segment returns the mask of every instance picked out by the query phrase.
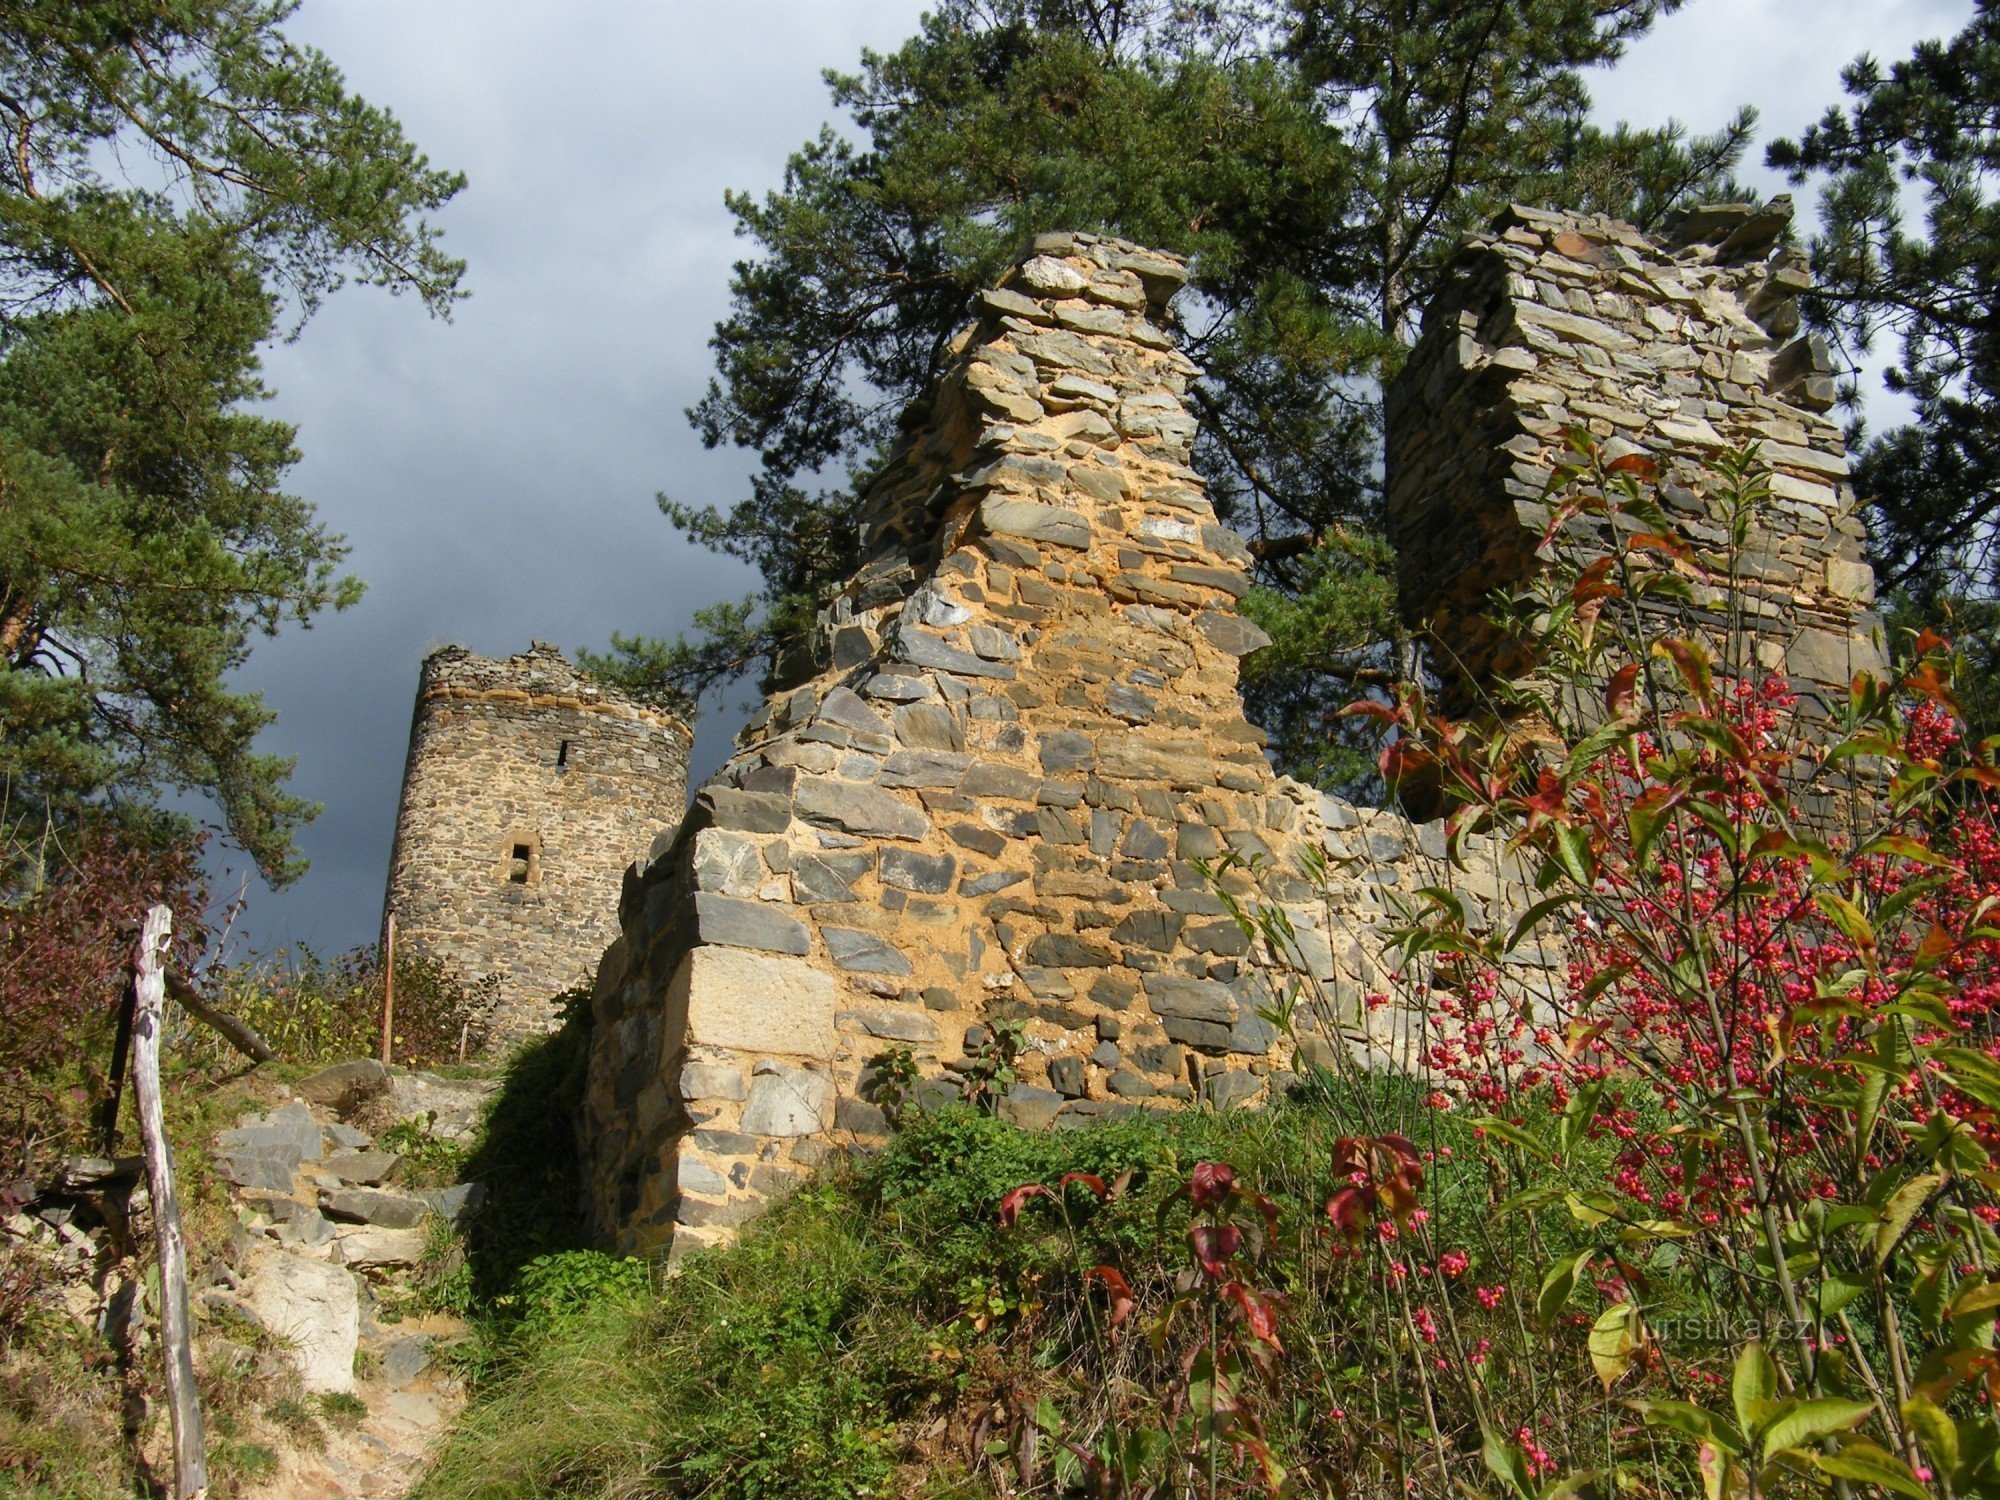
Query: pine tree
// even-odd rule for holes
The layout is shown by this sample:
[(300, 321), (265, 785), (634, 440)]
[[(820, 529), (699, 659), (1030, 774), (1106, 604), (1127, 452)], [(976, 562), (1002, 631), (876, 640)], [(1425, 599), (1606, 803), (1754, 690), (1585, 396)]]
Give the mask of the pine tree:
[(723, 636), (675, 645), (625, 637), (593, 664), (637, 686), (672, 678), (694, 690), (799, 631), (822, 593), (853, 565), (853, 500), (893, 435), (896, 416), (934, 380), (975, 290), (1003, 270), (1031, 232), (1056, 227), (1109, 232), (1193, 257), (1193, 282), (1177, 304), (1183, 345), (1209, 372), (1192, 396), (1203, 425), (1195, 457), (1221, 513), (1248, 536), (1263, 586), (1253, 608), (1289, 649), (1253, 657), (1245, 691), (1295, 768), (1338, 778), (1353, 765), (1313, 749), (1395, 625), (1379, 526), (1379, 392), (1412, 336), (1412, 311), (1455, 234), (1513, 198), (1565, 201), (1649, 218), (1724, 181), (1750, 129), (1747, 114), (1711, 139), (1590, 127), (1579, 69), (1606, 60), (1679, 0), (1515, 0), (1173, 4), (1163, 0), (947, 0), (901, 48), (828, 80), (861, 139), (826, 131), (791, 158), (782, 190), (728, 202), (755, 251), (735, 267), (733, 311), (716, 329), (717, 377), (691, 415), (705, 442), (750, 447), (761, 459), (747, 499), (723, 512), (661, 501), (690, 537), (759, 566), (764, 608), (733, 607)]
[(250, 410), (267, 393), (259, 375), (259, 346), (300, 323), (347, 278), (414, 292), (437, 314), (457, 297), (462, 265), (442, 252), (426, 216), (456, 192), (462, 179), (431, 167), (389, 115), (354, 96), (326, 57), (283, 36), (296, 0), (74, 0), (0, 4), (0, 478), (0, 832), (55, 826), (85, 806), (150, 818), (163, 791), (203, 792), (218, 804), (231, 835), (275, 882), (298, 873), (292, 832), (314, 810), (284, 788), (290, 765), (253, 748), (270, 710), (227, 684), (257, 636), (353, 600), (360, 585), (338, 575), (345, 547), (281, 481), (296, 458), (292, 428)]
[[(2000, 370), (2000, 207), (1990, 188), (2000, 161), (2000, 4), (1981, 0), (1970, 23), (1956, 37), (1926, 41), (1886, 71), (1874, 57), (1861, 56), (1842, 73), (1847, 104), (1833, 107), (1797, 140), (1774, 143), (1767, 157), (1799, 182), (1821, 179), (1820, 229), (1810, 248), (1819, 283), (1815, 319), (1857, 364), (1885, 335), (1895, 343), (1885, 382), (1914, 405), (1914, 420), (1870, 437), (1858, 413), (1853, 425), (1857, 490), (1866, 500), (1872, 558), (1897, 620), (1951, 626), (1965, 643), (1972, 668), (1964, 687), (1973, 722), (2000, 728)], [(1905, 209), (1910, 197), (1921, 202), (1920, 220)], [(1851, 381), (1845, 394), (1859, 412), (1859, 395)]]

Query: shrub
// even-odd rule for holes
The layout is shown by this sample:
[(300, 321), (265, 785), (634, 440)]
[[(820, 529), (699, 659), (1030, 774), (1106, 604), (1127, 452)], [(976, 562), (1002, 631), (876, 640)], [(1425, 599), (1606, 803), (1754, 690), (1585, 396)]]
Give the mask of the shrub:
[[(1542, 676), (1506, 703), (1514, 729), (1447, 723), (1412, 689), (1380, 714), (1395, 728), (1384, 771), (1442, 786), (1454, 857), (1474, 838), (1494, 839), (1532, 864), (1543, 900), (1511, 926), (1482, 929), (1453, 890), (1428, 891), (1401, 934), (1405, 1002), (1425, 1013), (1440, 1109), (1470, 1100), (1506, 1215), (1564, 1223), (1576, 1241), (1537, 1240), (1511, 1270), (1511, 1296), (1536, 1301), (1516, 1366), (1543, 1340), (1582, 1340), (1614, 1427), (1580, 1429), (1574, 1397), (1492, 1384), (1467, 1362), (1468, 1336), (1436, 1298), (1444, 1359), (1419, 1378), (1478, 1420), (1488, 1467), (1511, 1492), (1528, 1497), (1552, 1474), (1574, 1487), (1661, 1484), (1714, 1496), (1874, 1490), (1958, 1497), (2000, 1489), (2000, 1357), (1992, 1353), (2000, 1276), (1995, 1146), (2000, 1143), (2000, 828), (1994, 743), (1966, 744), (1944, 641), (1925, 633), (1891, 678), (1857, 677), (1845, 702), (1811, 714), (1750, 656), (1746, 630), (1700, 631), (1688, 583), (1716, 580), (1677, 542), (1653, 494), (1652, 465), (1636, 456), (1606, 464), (1583, 438), (1547, 541), (1554, 565), (1521, 628)], [(1751, 454), (1723, 463), (1716, 484), (1736, 545), (1769, 489)], [(1507, 979), (1510, 950), (1546, 935), (1571, 954), (1563, 983), (1527, 994)], [(1578, 1178), (1564, 1158), (1587, 1141), (1616, 1150), (1603, 1179)], [(1434, 1241), (1406, 1262), (1417, 1287)], [(1562, 539), (1583, 533), (1591, 553), (1571, 557)], [(1446, 1487), (1443, 1453), (1425, 1487)]]
[[(377, 1054), (380, 1046), (383, 972), (380, 951), (366, 945), (329, 960), (303, 948), (212, 971), (204, 981), (214, 1003), (250, 1025), (286, 1060), (309, 1065)], [(479, 1041), (477, 1028), (490, 1003), (491, 982), (468, 990), (439, 961), (402, 951), (396, 957), (394, 1061), (422, 1069), (456, 1060), (463, 1040), (469, 1048)], [(227, 1060), (226, 1044), (205, 1032), (191, 1032), (189, 1041), (219, 1060)]]
[(94, 1112), (105, 1094), (113, 1038), (134, 937), (146, 907), (163, 901), (175, 911), (173, 963), (186, 971), (208, 944), (206, 884), (200, 873), (201, 844), (194, 840), (164, 841), (146, 837), (102, 817), (91, 817), (0, 853), (0, 1017), (0, 1180), (34, 1175), (35, 1160), (84, 1148)]

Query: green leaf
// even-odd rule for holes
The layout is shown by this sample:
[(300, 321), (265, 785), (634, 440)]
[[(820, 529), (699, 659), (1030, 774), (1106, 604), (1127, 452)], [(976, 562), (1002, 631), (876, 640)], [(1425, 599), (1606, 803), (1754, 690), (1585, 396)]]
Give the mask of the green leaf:
[(1874, 1240), (1874, 1252), (1877, 1265), (1885, 1264), (1912, 1222), (1946, 1177), (1941, 1171), (1922, 1174), (1905, 1183), (1892, 1194), (1884, 1208), (1882, 1222), (1878, 1225)]
[(1521, 1127), (1494, 1116), (1482, 1116), (1470, 1121), (1472, 1126), (1489, 1136), (1509, 1143), (1544, 1161), (1550, 1160), (1552, 1154), (1547, 1146)]
[(1642, 1314), (1636, 1303), (1623, 1302), (1606, 1309), (1595, 1322), (1588, 1339), (1588, 1352), (1593, 1367), (1606, 1393), (1629, 1370), (1635, 1354), (1647, 1342)]
[(1778, 1386), (1776, 1367), (1760, 1340), (1753, 1339), (1740, 1351), (1735, 1364), (1731, 1390), (1732, 1401), (1739, 1425), (1744, 1432), (1753, 1430), (1752, 1403), (1770, 1401), (1776, 1397)]
[(1587, 1226), (1594, 1227), (1616, 1218), (1619, 1213), (1619, 1204), (1610, 1194), (1600, 1191), (1590, 1191), (1583, 1193), (1572, 1192), (1565, 1195), (1565, 1202), (1573, 1218), (1578, 1222)]
[(1528, 936), (1535, 931), (1548, 916), (1578, 900), (1578, 893), (1570, 892), (1543, 899), (1533, 904), (1516, 923), (1505, 943), (1503, 951), (1511, 952)]
[(1489, 1472), (1504, 1483), (1519, 1500), (1535, 1500), (1534, 1490), (1524, 1454), (1517, 1445), (1502, 1438), (1489, 1428), (1482, 1427), (1481, 1457)]
[(1640, 1413), (1647, 1424), (1677, 1431), (1700, 1442), (1712, 1444), (1730, 1454), (1740, 1454), (1743, 1445), (1739, 1434), (1725, 1422), (1698, 1406), (1683, 1401), (1642, 1399), (1628, 1402), (1629, 1406)]
[(1825, 1276), (1818, 1282), (1815, 1307), (1819, 1318), (1832, 1318), (1871, 1289), (1874, 1283), (1836, 1273)]
[(1446, 887), (1428, 886), (1417, 890), (1415, 894), (1428, 901), (1451, 916), (1454, 928), (1462, 931), (1467, 925), (1468, 915), (1464, 900), (1455, 892)]
[(1600, 758), (1606, 750), (1631, 738), (1635, 731), (1633, 726), (1614, 721), (1601, 726), (1589, 734), (1573, 748), (1561, 773), (1561, 778), (1565, 784), (1571, 782), (1584, 770)]
[(1963, 1047), (1950, 1047), (1929, 1052), (1931, 1059), (1939, 1064), (1951, 1085), (1963, 1093), (1993, 1107), (2000, 1108), (2000, 1062), (1980, 1051)]
[(1603, 1083), (1593, 1083), (1574, 1093), (1562, 1112), (1558, 1132), (1558, 1144), (1565, 1153), (1573, 1150), (1578, 1141), (1584, 1138), (1590, 1124), (1596, 1116), (1604, 1091)]
[(1509, 1196), (1496, 1210), (1492, 1217), (1495, 1222), (1517, 1213), (1538, 1210), (1562, 1199), (1566, 1190), (1559, 1184), (1545, 1183), (1521, 1190)]
[(1962, 1462), (1962, 1447), (1957, 1423), (1928, 1397), (1918, 1394), (1905, 1401), (1901, 1407), (1905, 1422), (1935, 1464), (1949, 1473), (1956, 1471)]
[(1830, 890), (1820, 890), (1815, 893), (1815, 902), (1835, 923), (1838, 928), (1865, 954), (1873, 952), (1877, 945), (1876, 934), (1866, 915), (1852, 901)]
[(1872, 1443), (1854, 1440), (1834, 1454), (1812, 1454), (1811, 1461), (1820, 1471), (1834, 1478), (1874, 1485), (1917, 1500), (1934, 1500), (1934, 1492), (1918, 1481), (1905, 1462)]
[(1780, 1453), (1804, 1449), (1827, 1437), (1852, 1429), (1875, 1412), (1874, 1404), (1835, 1397), (1818, 1397), (1788, 1404), (1783, 1413), (1765, 1427), (1760, 1435), (1762, 1456), (1767, 1463)]
[(1555, 859), (1565, 874), (1580, 887), (1588, 889), (1594, 885), (1595, 856), (1588, 832), (1581, 827), (1565, 823), (1554, 824)]
[(1537, 1317), (1545, 1329), (1553, 1325), (1556, 1316), (1567, 1303), (1579, 1279), (1584, 1273), (1596, 1252), (1587, 1247), (1570, 1252), (1554, 1262), (1543, 1278), (1536, 1302)]

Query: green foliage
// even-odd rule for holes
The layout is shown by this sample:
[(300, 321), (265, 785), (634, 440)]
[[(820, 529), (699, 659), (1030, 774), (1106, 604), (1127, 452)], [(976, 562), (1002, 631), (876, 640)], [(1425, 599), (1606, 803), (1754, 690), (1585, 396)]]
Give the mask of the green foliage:
[[(1152, 0), (947, 0), (903, 46), (828, 80), (859, 141), (826, 130), (791, 157), (781, 191), (728, 201), (754, 252), (735, 266), (732, 311), (716, 328), (717, 377), (691, 415), (706, 444), (753, 448), (762, 460), (747, 499), (719, 510), (662, 502), (689, 537), (760, 569), (764, 614), (718, 616), (710, 645), (621, 642), (632, 667), (704, 686), (709, 665), (778, 650), (856, 561), (855, 498), (898, 435), (903, 413), (937, 378), (975, 292), (1009, 265), (1032, 232), (1053, 228), (1106, 231), (1192, 257), (1192, 283), (1178, 303), (1182, 344), (1209, 372), (1190, 397), (1202, 424), (1195, 459), (1223, 516), (1251, 537), (1262, 584), (1315, 618), (1341, 621), (1333, 642), (1315, 625), (1293, 632), (1294, 656), (1263, 673), (1263, 707), (1312, 722), (1322, 714), (1325, 676), (1356, 666), (1348, 627), (1372, 622), (1386, 572), (1334, 607), (1333, 575), (1388, 558), (1367, 536), (1379, 528), (1379, 389), (1411, 335), (1411, 319), (1456, 232), (1512, 199), (1567, 201), (1654, 219), (1673, 203), (1721, 188), (1749, 130), (1747, 115), (1710, 140), (1690, 141), (1682, 130), (1600, 132), (1586, 123), (1579, 69), (1611, 60), (1675, 0), (1508, 0), (1504, 3), (1176, 4)], [(1281, 749), (1316, 771), (1312, 728), (1276, 724)], [(1345, 563), (1331, 570), (1317, 543), (1331, 532)]]
[[(214, 1004), (253, 1027), (289, 1064), (320, 1065), (379, 1052), (384, 975), (380, 952), (371, 945), (327, 960), (302, 947), (210, 971), (201, 982)], [(394, 1061), (405, 1066), (430, 1067), (456, 1060), (462, 1035), (487, 1005), (493, 980), (469, 991), (437, 960), (406, 951), (396, 957)], [(191, 1043), (221, 1062), (232, 1056), (223, 1040), (201, 1029), (190, 1034)]]
[[(1319, 1108), (1139, 1117), (1061, 1133), (1027, 1133), (968, 1107), (912, 1115), (875, 1161), (811, 1185), (776, 1207), (734, 1246), (685, 1259), (645, 1302), (601, 1297), (536, 1338), (511, 1342), (417, 1494), (428, 1498), (576, 1495), (846, 1496), (864, 1493), (986, 1493), (962, 1445), (930, 1445), (918, 1436), (942, 1415), (958, 1430), (997, 1403), (1036, 1405), (1038, 1391), (1070, 1411), (1083, 1409), (1066, 1376), (1088, 1329), (1076, 1247), (1054, 1208), (1032, 1207), (1014, 1231), (1001, 1229), (997, 1207), (1011, 1188), (1081, 1170), (1109, 1180), (1132, 1168), (1130, 1192), (1083, 1222), (1082, 1189), (1070, 1188), (1090, 1254), (1150, 1268), (1165, 1283), (1184, 1265), (1184, 1219), (1162, 1213), (1193, 1161), (1227, 1156), (1273, 1194), (1307, 1201), (1325, 1187), (1328, 1142), (1338, 1125)], [(1423, 1120), (1438, 1142), (1474, 1159), (1472, 1127), (1434, 1118), (1407, 1083), (1365, 1079), (1352, 1098), (1379, 1116)], [(1485, 1217), (1483, 1180), (1441, 1167), (1440, 1213)], [(1585, 1152), (1579, 1174), (1602, 1167)]]
[(461, 265), (441, 253), (428, 218), (462, 183), (428, 165), (389, 115), (352, 95), (327, 58), (282, 36), (294, 0), (85, 0), (58, 6), (9, 6), (0, 29), (0, 114), (10, 146), (0, 167), (0, 727), (0, 776), (8, 824), (64, 815), (87, 800), (145, 807), (162, 791), (205, 792), (268, 879), (298, 874), (291, 834), (312, 808), (283, 789), (290, 763), (252, 749), (270, 714), (257, 697), (228, 687), (255, 637), (353, 601), (360, 586), (337, 575), (345, 549), (302, 500), (278, 488), (296, 457), (291, 426), (251, 413), (265, 395), (257, 353), (288, 308), (301, 320), (348, 277), (417, 294), (439, 314), (457, 297)]
[[(1858, 356), (1884, 333), (1897, 343), (1887, 383), (1916, 403), (1915, 422), (1880, 433), (1860, 451), (1855, 487), (1869, 501), (1870, 546), (1885, 586), (1913, 597), (1931, 615), (1956, 595), (1988, 596), (2000, 580), (1994, 525), (2000, 520), (2000, 330), (1994, 318), (1994, 287), (2000, 283), (2000, 208), (1991, 187), (2000, 159), (2000, 8), (1981, 0), (1965, 29), (1952, 38), (1927, 41), (1886, 69), (1870, 55), (1856, 60), (1842, 75), (1848, 103), (1833, 107), (1796, 141), (1774, 143), (1768, 157), (1798, 180), (1822, 179), (1821, 228), (1811, 245), (1820, 319)], [(1904, 195), (1913, 188), (1922, 205), (1920, 221), (1905, 211)]]
[(1353, 734), (1353, 720), (1341, 717), (1356, 693), (1395, 681), (1400, 650), (1392, 551), (1377, 533), (1334, 528), (1322, 533), (1317, 545), (1299, 560), (1292, 589), (1255, 586), (1242, 602), (1242, 612), (1267, 632), (1273, 644), (1245, 660), (1242, 685), (1246, 715), (1253, 724), (1273, 726), (1272, 752), (1290, 774), (1327, 788), (1357, 788), (1371, 779), (1373, 752)]
[(596, 1250), (575, 1250), (535, 1257), (524, 1266), (518, 1275), (515, 1311), (521, 1321), (521, 1333), (530, 1338), (546, 1336), (551, 1330), (606, 1303), (632, 1302), (643, 1298), (651, 1292), (651, 1280), (646, 1263), (634, 1257), (615, 1257)]
[(400, 1121), (381, 1132), (377, 1138), (377, 1148), (397, 1153), (402, 1159), (403, 1182), (410, 1187), (435, 1188), (465, 1180), (465, 1163), (469, 1153), (464, 1144), (436, 1136), (428, 1120), (409, 1119)]
[(580, 669), (642, 701), (650, 701), (690, 719), (703, 695), (739, 676), (775, 646), (775, 636), (755, 598), (695, 609), (693, 619), (695, 637), (671, 641), (614, 632), (608, 651), (580, 648), (574, 657)]
[(338, 1392), (324, 1392), (315, 1399), (321, 1416), (340, 1431), (350, 1431), (368, 1415), (367, 1404), (360, 1398), (350, 1393)]
[(509, 1315), (502, 1301), (515, 1293), (524, 1267), (538, 1258), (588, 1248), (578, 1202), (580, 1175), (574, 1126), (581, 1103), (588, 1058), (589, 992), (584, 989), (571, 992), (564, 1002), (565, 1024), (561, 1030), (518, 1051), (509, 1059), (503, 1087), (458, 1177), (488, 1184), (488, 1202), (466, 1232), (465, 1255), (471, 1278), (465, 1304), (472, 1309), (495, 1309), (504, 1323)]

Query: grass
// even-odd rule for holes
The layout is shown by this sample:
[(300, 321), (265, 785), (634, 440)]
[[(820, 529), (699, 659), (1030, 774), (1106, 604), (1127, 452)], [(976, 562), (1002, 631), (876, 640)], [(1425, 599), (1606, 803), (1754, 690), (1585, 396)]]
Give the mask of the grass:
[[(1366, 1116), (1375, 1128), (1420, 1130), (1441, 1157), (1430, 1200), (1435, 1223), (1458, 1244), (1493, 1236), (1490, 1189), (1468, 1128), (1420, 1105), (1408, 1085), (1384, 1078), (1334, 1113), (1321, 1102), (1254, 1112), (1147, 1115), (1068, 1132), (1029, 1134), (963, 1109), (912, 1118), (880, 1156), (820, 1178), (767, 1215), (734, 1246), (690, 1258), (648, 1295), (578, 1253), (542, 1250), (532, 1266), (571, 1265), (580, 1292), (551, 1312), (526, 1305), (518, 1285), (483, 1302), (485, 1332), (473, 1403), (417, 1493), (421, 1500), (658, 1496), (799, 1497), (990, 1494), (977, 1427), (1039, 1405), (1065, 1436), (1094, 1439), (1116, 1416), (1081, 1373), (1090, 1324), (1079, 1270), (1100, 1260), (1121, 1264), (1163, 1304), (1187, 1255), (1178, 1228), (1163, 1228), (1162, 1203), (1196, 1160), (1222, 1160), (1283, 1205), (1289, 1229), (1326, 1197), (1331, 1138)], [(1043, 1202), (1011, 1233), (997, 1226), (995, 1207), (1008, 1188), (1084, 1170), (1108, 1178), (1136, 1168), (1130, 1196), (1068, 1224)], [(1306, 1383), (1322, 1393), (1357, 1375), (1325, 1361), (1343, 1310), (1305, 1283), (1294, 1287), (1294, 1321), (1320, 1353)], [(488, 1247), (486, 1275), (532, 1263)], [(1315, 1442), (1312, 1420), (1277, 1419), (1299, 1443)]]

